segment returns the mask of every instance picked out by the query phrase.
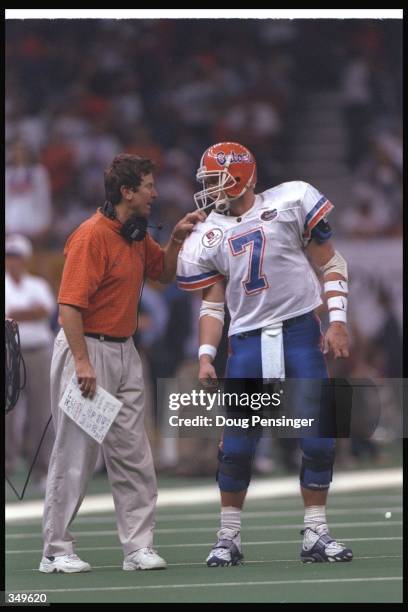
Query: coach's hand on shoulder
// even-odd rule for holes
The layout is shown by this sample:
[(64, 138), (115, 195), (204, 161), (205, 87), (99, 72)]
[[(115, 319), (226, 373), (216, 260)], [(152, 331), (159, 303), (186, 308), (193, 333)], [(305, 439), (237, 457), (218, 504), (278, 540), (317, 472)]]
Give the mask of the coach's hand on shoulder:
[(82, 395), (87, 398), (92, 399), (95, 393), (96, 389), (96, 374), (94, 369), (89, 360), (75, 360), (75, 369), (78, 381), (81, 391)]
[(335, 321), (330, 324), (323, 341), (323, 353), (326, 354), (332, 352), (335, 359), (349, 357), (349, 339), (346, 325), (343, 322)]
[(175, 226), (172, 232), (172, 239), (176, 242), (182, 243), (192, 231), (197, 223), (205, 221), (206, 215), (201, 211), (198, 210), (191, 213), (186, 214)]

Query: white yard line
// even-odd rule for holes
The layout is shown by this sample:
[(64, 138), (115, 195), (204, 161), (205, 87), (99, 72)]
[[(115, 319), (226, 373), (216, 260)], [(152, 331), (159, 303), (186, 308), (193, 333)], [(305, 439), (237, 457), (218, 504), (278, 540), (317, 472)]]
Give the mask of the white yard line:
[[(329, 505), (328, 512), (330, 516), (339, 515), (378, 514), (379, 516), (389, 511), (395, 514), (401, 514), (403, 510), (401, 506), (390, 506), (367, 508), (362, 507), (350, 508), (337, 508)], [(167, 522), (182, 522), (202, 520), (209, 520), (213, 521), (218, 518), (218, 514), (213, 512), (206, 513), (172, 514), (164, 514), (158, 513), (156, 516), (156, 524)], [(245, 510), (243, 521), (248, 521), (252, 519), (267, 518), (292, 517), (300, 517), (303, 521), (303, 508), (293, 510), (283, 510), (255, 511)], [(75, 526), (89, 524), (97, 525), (107, 523), (115, 524), (115, 519), (113, 515), (102, 517), (78, 517), (75, 521)], [(373, 498), (358, 498), (358, 503), (362, 504), (363, 500), (373, 502)], [(38, 519), (27, 519), (26, 525), (33, 523), (38, 523)], [(387, 498), (391, 501), (402, 501), (396, 496)], [(356, 499), (353, 498), (349, 500), (349, 506), (352, 506)], [(384, 502), (387, 500), (379, 497), (375, 500)]]
[(145, 590), (188, 588), (203, 588), (226, 587), (242, 587), (255, 586), (301, 584), (309, 585), (313, 587), (318, 583), (322, 584), (327, 583), (380, 582), (378, 581), (399, 581), (403, 578), (399, 576), (384, 577), (380, 576), (379, 577), (359, 578), (344, 578), (322, 579), (292, 580), (251, 581), (209, 583), (173, 584), (139, 585), (116, 587), (92, 587), (57, 589), (50, 589), (46, 588), (40, 589), (26, 589), (14, 588), (12, 592), (28, 592), (33, 593), (37, 592), (54, 593), (87, 592), (96, 591), (122, 591)]
[[(299, 557), (294, 559), (281, 559), (259, 560), (245, 560), (245, 565), (254, 564), (258, 564), (285, 563), (290, 562), (299, 563)], [(354, 556), (353, 561), (360, 560), (383, 559), (402, 558), (402, 555), (379, 555), (377, 556)], [(168, 563), (167, 567), (177, 567), (204, 566), (204, 561), (199, 562), (177, 563)], [(121, 566), (117, 565), (92, 565), (92, 569), (117, 569)], [(29, 569), (21, 569), (13, 570), (17, 573), (22, 572), (38, 572), (38, 568), (31, 568)]]
[[(300, 538), (295, 540), (286, 540), (260, 541), (245, 541), (245, 547), (253, 545), (255, 546), (289, 544), (299, 544), (301, 540)], [(162, 544), (156, 547), (159, 549), (168, 548), (187, 548), (212, 546), (214, 541), (203, 543), (190, 543)], [(393, 536), (389, 537), (373, 537), (347, 538), (347, 543), (352, 542), (357, 542), (368, 541), (372, 542), (377, 541), (389, 541), (402, 540), (402, 536)], [(114, 550), (122, 550), (122, 546), (116, 546), (76, 547), (76, 552), (83, 551)], [(15, 554), (19, 555), (23, 554), (38, 554), (42, 552), (41, 547), (36, 549), (24, 550), (6, 550), (5, 554)]]
[[(397, 521), (388, 519), (384, 521), (336, 523), (330, 523), (330, 527), (337, 528), (354, 528), (383, 527), (398, 526), (402, 525), (402, 520)], [(173, 528), (158, 528), (154, 530), (156, 535), (162, 534), (205, 533), (214, 533), (214, 526), (209, 527)], [(278, 525), (266, 525), (244, 526), (244, 532), (255, 531), (273, 531), (301, 529), (301, 522), (297, 523)], [(74, 537), (109, 537), (113, 536), (117, 537), (117, 530), (93, 530), (88, 531), (74, 531)], [(41, 532), (32, 533), (10, 534), (5, 537), (9, 540), (18, 540), (34, 538), (41, 538)]]

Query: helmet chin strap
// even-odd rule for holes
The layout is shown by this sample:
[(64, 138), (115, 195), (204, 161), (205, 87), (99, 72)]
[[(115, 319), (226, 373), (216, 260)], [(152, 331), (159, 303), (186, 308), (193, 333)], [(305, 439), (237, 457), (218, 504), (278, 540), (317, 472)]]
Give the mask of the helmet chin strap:
[(224, 213), (230, 210), (230, 200), (226, 197), (228, 196), (224, 196), (224, 200), (218, 207), (216, 202), (214, 202), (215, 208), (216, 211), (220, 213)]

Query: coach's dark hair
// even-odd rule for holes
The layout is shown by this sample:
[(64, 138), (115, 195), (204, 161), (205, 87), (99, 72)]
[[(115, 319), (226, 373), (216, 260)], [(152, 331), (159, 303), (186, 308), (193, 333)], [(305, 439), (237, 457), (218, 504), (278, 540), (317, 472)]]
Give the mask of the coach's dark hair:
[(154, 164), (151, 160), (134, 155), (128, 154), (120, 154), (114, 158), (109, 168), (104, 173), (104, 177), (105, 193), (106, 199), (114, 205), (118, 204), (122, 200), (122, 195), (120, 190), (122, 186), (136, 190), (141, 185), (142, 177), (154, 171)]

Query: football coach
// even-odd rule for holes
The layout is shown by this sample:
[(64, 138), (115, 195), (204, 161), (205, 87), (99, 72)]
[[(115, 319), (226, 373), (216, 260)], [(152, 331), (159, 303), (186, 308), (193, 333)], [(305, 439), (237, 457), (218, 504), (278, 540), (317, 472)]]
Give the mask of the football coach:
[(104, 175), (106, 203), (70, 235), (64, 248), (65, 262), (58, 298), (61, 329), (55, 340), (51, 368), (51, 398), (53, 421), (56, 435), (48, 473), (43, 522), (44, 550), (39, 570), (46, 573), (59, 572), (69, 573), (91, 571), (91, 566), (74, 554), (73, 541), (69, 528), (81, 505), (98, 456), (99, 444), (57, 407), (67, 386), (75, 372), (83, 397), (93, 398), (97, 383), (120, 401), (123, 405), (101, 445), (115, 505), (118, 534), (124, 553), (123, 570), (164, 568), (166, 563), (153, 548), (153, 536), (157, 487), (152, 455), (144, 424), (144, 393), (141, 361), (132, 338), (137, 326), (138, 303), (145, 278), (167, 283), (175, 276), (177, 257), (182, 244), (197, 223), (206, 217), (199, 211), (185, 215), (173, 228), (169, 242), (164, 249), (147, 233), (147, 220), (157, 193), (154, 182), (154, 164), (150, 160), (133, 155), (121, 154), (114, 158)]

